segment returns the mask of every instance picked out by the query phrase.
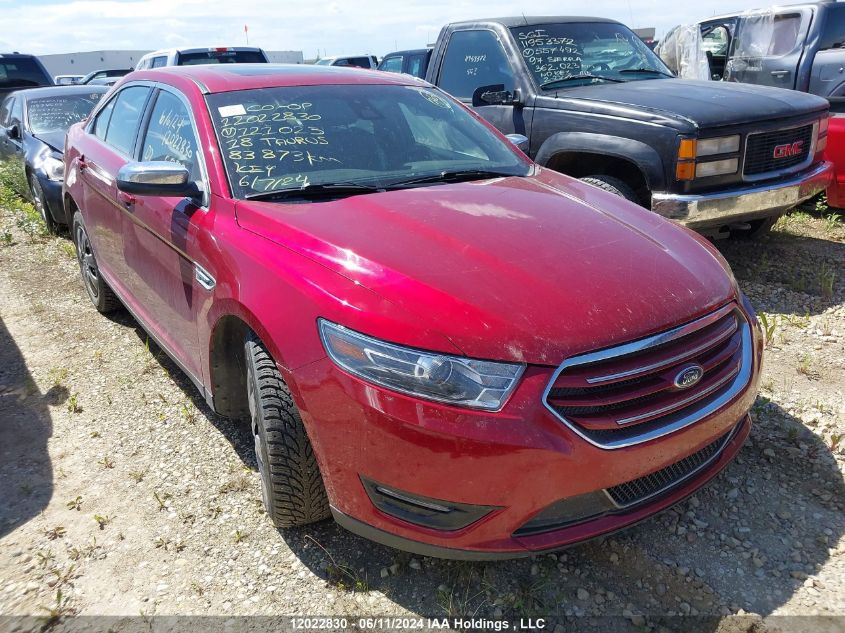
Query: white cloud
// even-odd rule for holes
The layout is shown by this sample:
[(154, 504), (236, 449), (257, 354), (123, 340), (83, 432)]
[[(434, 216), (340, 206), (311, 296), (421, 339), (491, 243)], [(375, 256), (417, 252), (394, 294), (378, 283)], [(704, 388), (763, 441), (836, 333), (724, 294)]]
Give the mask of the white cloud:
[[(373, 53), (381, 55), (396, 48), (420, 48), (435, 38), (441, 26), (450, 21), (500, 15), (549, 15), (581, 12), (579, 5), (551, 0), (512, 2), (497, 0), (406, 0), (400, 3), (392, 0), (361, 0), (354, 4), (339, 2), (276, 2), (265, 0), (73, 0), (66, 2), (30, 2), (26, 0), (1, 0), (3, 23), (16, 25), (14, 29), (5, 29), (0, 49), (44, 54), (103, 49), (151, 49), (177, 45), (227, 45), (244, 43), (243, 25), (249, 25), (249, 43), (271, 50), (303, 50), (307, 58), (320, 53)], [(634, 27), (656, 26), (659, 34), (680, 22), (697, 20), (713, 14), (757, 6), (752, 0), (705, 0), (691, 8), (686, 2), (668, 6), (666, 2), (655, 0), (597, 0), (583, 10), (598, 16), (616, 18)]]

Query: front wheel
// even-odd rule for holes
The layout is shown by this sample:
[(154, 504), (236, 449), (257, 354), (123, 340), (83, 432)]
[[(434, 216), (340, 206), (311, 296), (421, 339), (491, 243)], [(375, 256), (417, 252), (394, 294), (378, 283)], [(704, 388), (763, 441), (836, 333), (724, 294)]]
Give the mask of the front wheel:
[(262, 343), (251, 336), (245, 343), (247, 374), (247, 393), (258, 468), (261, 477), (263, 502), (275, 526), (280, 528), (297, 527), (325, 519), (330, 515), (328, 500), (317, 462), (303, 422), (290, 393), (274, 361)]
[(54, 220), (46, 202), (45, 194), (38, 178), (35, 173), (30, 173), (29, 180), (30, 193), (35, 207), (41, 216), (47, 227), (48, 231), (52, 234), (57, 234), (59, 227), (58, 223)]
[(620, 179), (604, 175), (594, 175), (580, 178), (580, 180), (597, 187), (603, 190), (631, 201), (640, 204), (639, 198), (636, 192), (626, 183)]
[(90, 300), (99, 312), (106, 313), (113, 311), (120, 306), (119, 300), (102, 277), (98, 267), (81, 213), (77, 211), (74, 215), (72, 233), (83, 283)]

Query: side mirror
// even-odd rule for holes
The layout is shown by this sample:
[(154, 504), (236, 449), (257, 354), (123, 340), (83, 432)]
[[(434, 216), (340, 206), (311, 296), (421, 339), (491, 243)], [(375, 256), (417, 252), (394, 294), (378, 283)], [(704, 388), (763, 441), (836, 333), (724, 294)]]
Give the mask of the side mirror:
[(126, 193), (146, 196), (177, 197), (197, 197), (201, 192), (196, 182), (189, 181), (190, 175), (187, 169), (180, 164), (164, 161), (151, 161), (129, 163), (120, 168), (117, 175), (117, 188)]
[(514, 133), (516, 134), (507, 134), (506, 137), (510, 142), (523, 152), (527, 154), (529, 146), (529, 139), (524, 135)]
[(21, 135), (20, 131), (19, 124), (15, 123), (8, 127), (6, 131), (8, 138), (14, 140), (21, 140)]
[(505, 105), (518, 106), (522, 104), (521, 97), (518, 88), (512, 92), (505, 90), (503, 83), (496, 85), (481, 86), (474, 91), (472, 98), (472, 106), (475, 107), (487, 105)]

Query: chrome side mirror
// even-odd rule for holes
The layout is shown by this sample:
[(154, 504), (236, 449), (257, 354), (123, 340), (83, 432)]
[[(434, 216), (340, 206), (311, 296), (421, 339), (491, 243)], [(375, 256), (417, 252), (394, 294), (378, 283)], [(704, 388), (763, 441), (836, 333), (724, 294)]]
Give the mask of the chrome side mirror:
[(524, 135), (514, 133), (516, 134), (507, 134), (506, 137), (510, 142), (523, 152), (527, 154), (529, 146), (529, 139)]
[(165, 161), (131, 162), (120, 168), (117, 175), (117, 188), (126, 193), (138, 195), (169, 197), (195, 197), (201, 193), (196, 182), (189, 181), (190, 175), (187, 169), (180, 164)]

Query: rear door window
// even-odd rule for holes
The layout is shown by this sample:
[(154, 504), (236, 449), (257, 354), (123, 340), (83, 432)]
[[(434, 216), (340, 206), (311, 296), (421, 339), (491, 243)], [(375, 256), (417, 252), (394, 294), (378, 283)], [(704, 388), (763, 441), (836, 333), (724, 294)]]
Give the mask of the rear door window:
[(105, 142), (127, 156), (132, 156), (143, 111), (150, 93), (150, 88), (146, 86), (132, 86), (122, 90), (114, 101), (114, 108), (106, 131)]
[(420, 78), (424, 78), (426, 69), (425, 60), (427, 56), (424, 54), (417, 54), (409, 57), (407, 73)]
[(830, 6), (827, 10), (827, 17), (820, 42), (820, 50), (825, 50), (837, 48), (841, 48), (845, 42), (845, 10), (845, 6)]
[(439, 87), (456, 97), (462, 99), (470, 99), (478, 87), (490, 85), (504, 85), (504, 90), (512, 91), (514, 87), (513, 73), (498, 37), (494, 32), (486, 30), (458, 31), (452, 34), (448, 44), (440, 74)]

